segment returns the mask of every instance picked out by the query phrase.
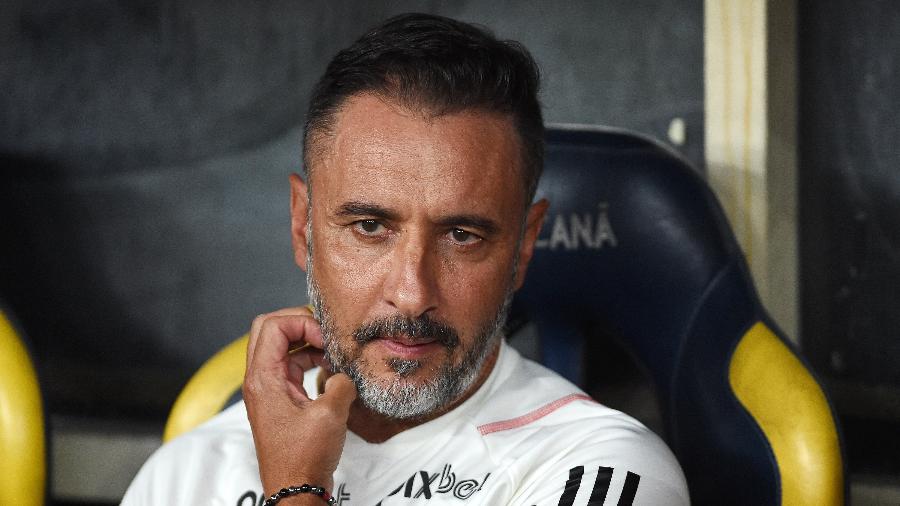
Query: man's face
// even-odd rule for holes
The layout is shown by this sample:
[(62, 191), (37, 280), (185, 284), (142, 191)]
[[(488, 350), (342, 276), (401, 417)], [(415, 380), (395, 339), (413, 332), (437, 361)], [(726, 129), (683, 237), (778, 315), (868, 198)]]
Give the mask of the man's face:
[(545, 207), (543, 203), (526, 210), (519, 141), (511, 121), (507, 116), (471, 111), (433, 117), (409, 110), (373, 95), (364, 94), (349, 98), (337, 115), (332, 136), (321, 139), (311, 178), (313, 200), (309, 209), (304, 185), (294, 177), (292, 207), (296, 262), (308, 271), (311, 300), (317, 305), (330, 362), (353, 377), (365, 405), (383, 414), (400, 418), (421, 415), (442, 408), (460, 396), (477, 376), (486, 356), (495, 350), (511, 294), (521, 284)]

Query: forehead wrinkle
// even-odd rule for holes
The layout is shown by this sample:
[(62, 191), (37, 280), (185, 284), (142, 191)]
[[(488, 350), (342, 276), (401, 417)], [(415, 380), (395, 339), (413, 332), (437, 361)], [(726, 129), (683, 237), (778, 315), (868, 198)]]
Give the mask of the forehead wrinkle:
[[(421, 125), (432, 126), (445, 118), (464, 116), (475, 117), (479, 120), (476, 127), (485, 132), (490, 131), (486, 123), (502, 122), (509, 133), (514, 146), (513, 163), (507, 176), (523, 184), (522, 179), (526, 170), (523, 157), (523, 141), (515, 125), (513, 116), (508, 113), (481, 109), (477, 107), (458, 109), (453, 108), (444, 110), (431, 105), (426, 101), (404, 101), (399, 97), (374, 91), (364, 91), (345, 98), (333, 113), (332, 120), (328, 122), (328, 128), (314, 132), (309, 140), (314, 143), (310, 159), (305, 160), (307, 167), (307, 177), (311, 179), (312, 166), (335, 156), (339, 137), (343, 137), (343, 120), (348, 120), (347, 114), (361, 114), (360, 110), (351, 106), (361, 102), (374, 100), (393, 114), (400, 117), (417, 120)], [(372, 154), (384, 158), (384, 151), (377, 150)], [(425, 177), (420, 174), (416, 174), (417, 180)], [(422, 154), (419, 149), (412, 152)], [(435, 174), (435, 179), (442, 176)]]
[[(504, 195), (522, 178), (518, 171), (521, 160), (519, 155), (520, 141), (508, 117), (498, 114), (485, 114), (477, 110), (456, 112), (437, 117), (424, 118), (390, 102), (371, 97), (356, 97), (344, 106), (338, 119), (323, 166), (330, 173), (331, 187), (343, 195), (335, 198), (340, 201), (361, 200), (385, 204), (395, 196), (413, 196), (415, 201), (445, 208), (436, 214), (458, 214), (471, 211), (474, 204), (509, 198), (522, 199), (520, 195)], [(482, 189), (488, 187), (500, 189), (489, 194)], [(486, 184), (488, 179), (502, 183)]]

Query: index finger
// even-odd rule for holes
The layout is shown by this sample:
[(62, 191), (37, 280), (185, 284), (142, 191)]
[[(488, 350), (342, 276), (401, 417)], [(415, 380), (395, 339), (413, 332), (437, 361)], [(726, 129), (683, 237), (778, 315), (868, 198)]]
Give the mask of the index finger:
[(259, 331), (254, 342), (248, 345), (247, 373), (253, 368), (259, 368), (265, 370), (275, 367), (283, 367), (286, 361), (291, 360), (290, 348), (309, 344), (317, 350), (322, 344), (321, 329), (318, 324), (311, 316), (303, 315), (284, 315), (280, 316), (270, 316), (265, 319), (260, 326)]
[(254, 352), (261, 328), (266, 319), (275, 316), (287, 316), (291, 315), (300, 316), (312, 316), (312, 307), (308, 305), (306, 306), (300, 306), (284, 308), (268, 313), (261, 314), (254, 318), (250, 328), (247, 352), (247, 361), (248, 367), (252, 360)]

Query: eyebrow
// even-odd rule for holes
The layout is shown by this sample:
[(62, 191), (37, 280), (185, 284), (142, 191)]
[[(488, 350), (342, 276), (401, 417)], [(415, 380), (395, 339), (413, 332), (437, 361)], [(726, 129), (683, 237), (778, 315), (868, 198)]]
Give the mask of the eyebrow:
[(468, 227), (477, 229), (488, 235), (496, 234), (500, 229), (499, 225), (491, 219), (476, 215), (463, 214), (453, 215), (441, 218), (437, 222), (438, 225), (446, 227)]
[(399, 213), (395, 210), (378, 205), (359, 201), (349, 201), (341, 205), (338, 209), (336, 215), (345, 217), (368, 216), (376, 218), (394, 221), (399, 218)]
[[(347, 201), (339, 207), (336, 214), (343, 217), (352, 217), (365, 216), (392, 221), (399, 220), (400, 213), (393, 209), (370, 203), (358, 201)], [(501, 227), (492, 219), (477, 215), (469, 214), (457, 214), (444, 217), (437, 220), (436, 224), (445, 227), (467, 227), (474, 228), (488, 235), (497, 234)]]

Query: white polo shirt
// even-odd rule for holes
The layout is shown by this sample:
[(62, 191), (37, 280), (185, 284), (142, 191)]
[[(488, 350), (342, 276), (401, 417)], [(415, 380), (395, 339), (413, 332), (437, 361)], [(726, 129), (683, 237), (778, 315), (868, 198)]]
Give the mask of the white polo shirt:
[[(598, 404), (574, 385), (544, 367), (526, 359), (504, 342), (493, 371), (477, 392), (450, 413), (396, 435), (384, 443), (370, 444), (349, 432), (335, 477), (335, 489), (331, 491), (341, 506), (459, 505), (576, 506), (629, 505), (676, 506), (689, 504), (686, 484), (680, 467), (666, 445), (652, 432), (629, 416)], [(122, 503), (126, 506), (157, 505), (201, 505), (258, 506), (264, 500), (250, 428), (243, 403), (236, 404), (203, 425), (163, 446), (147, 461), (127, 491)], [(315, 393), (316, 370), (307, 372), (304, 383), (308, 392)]]

